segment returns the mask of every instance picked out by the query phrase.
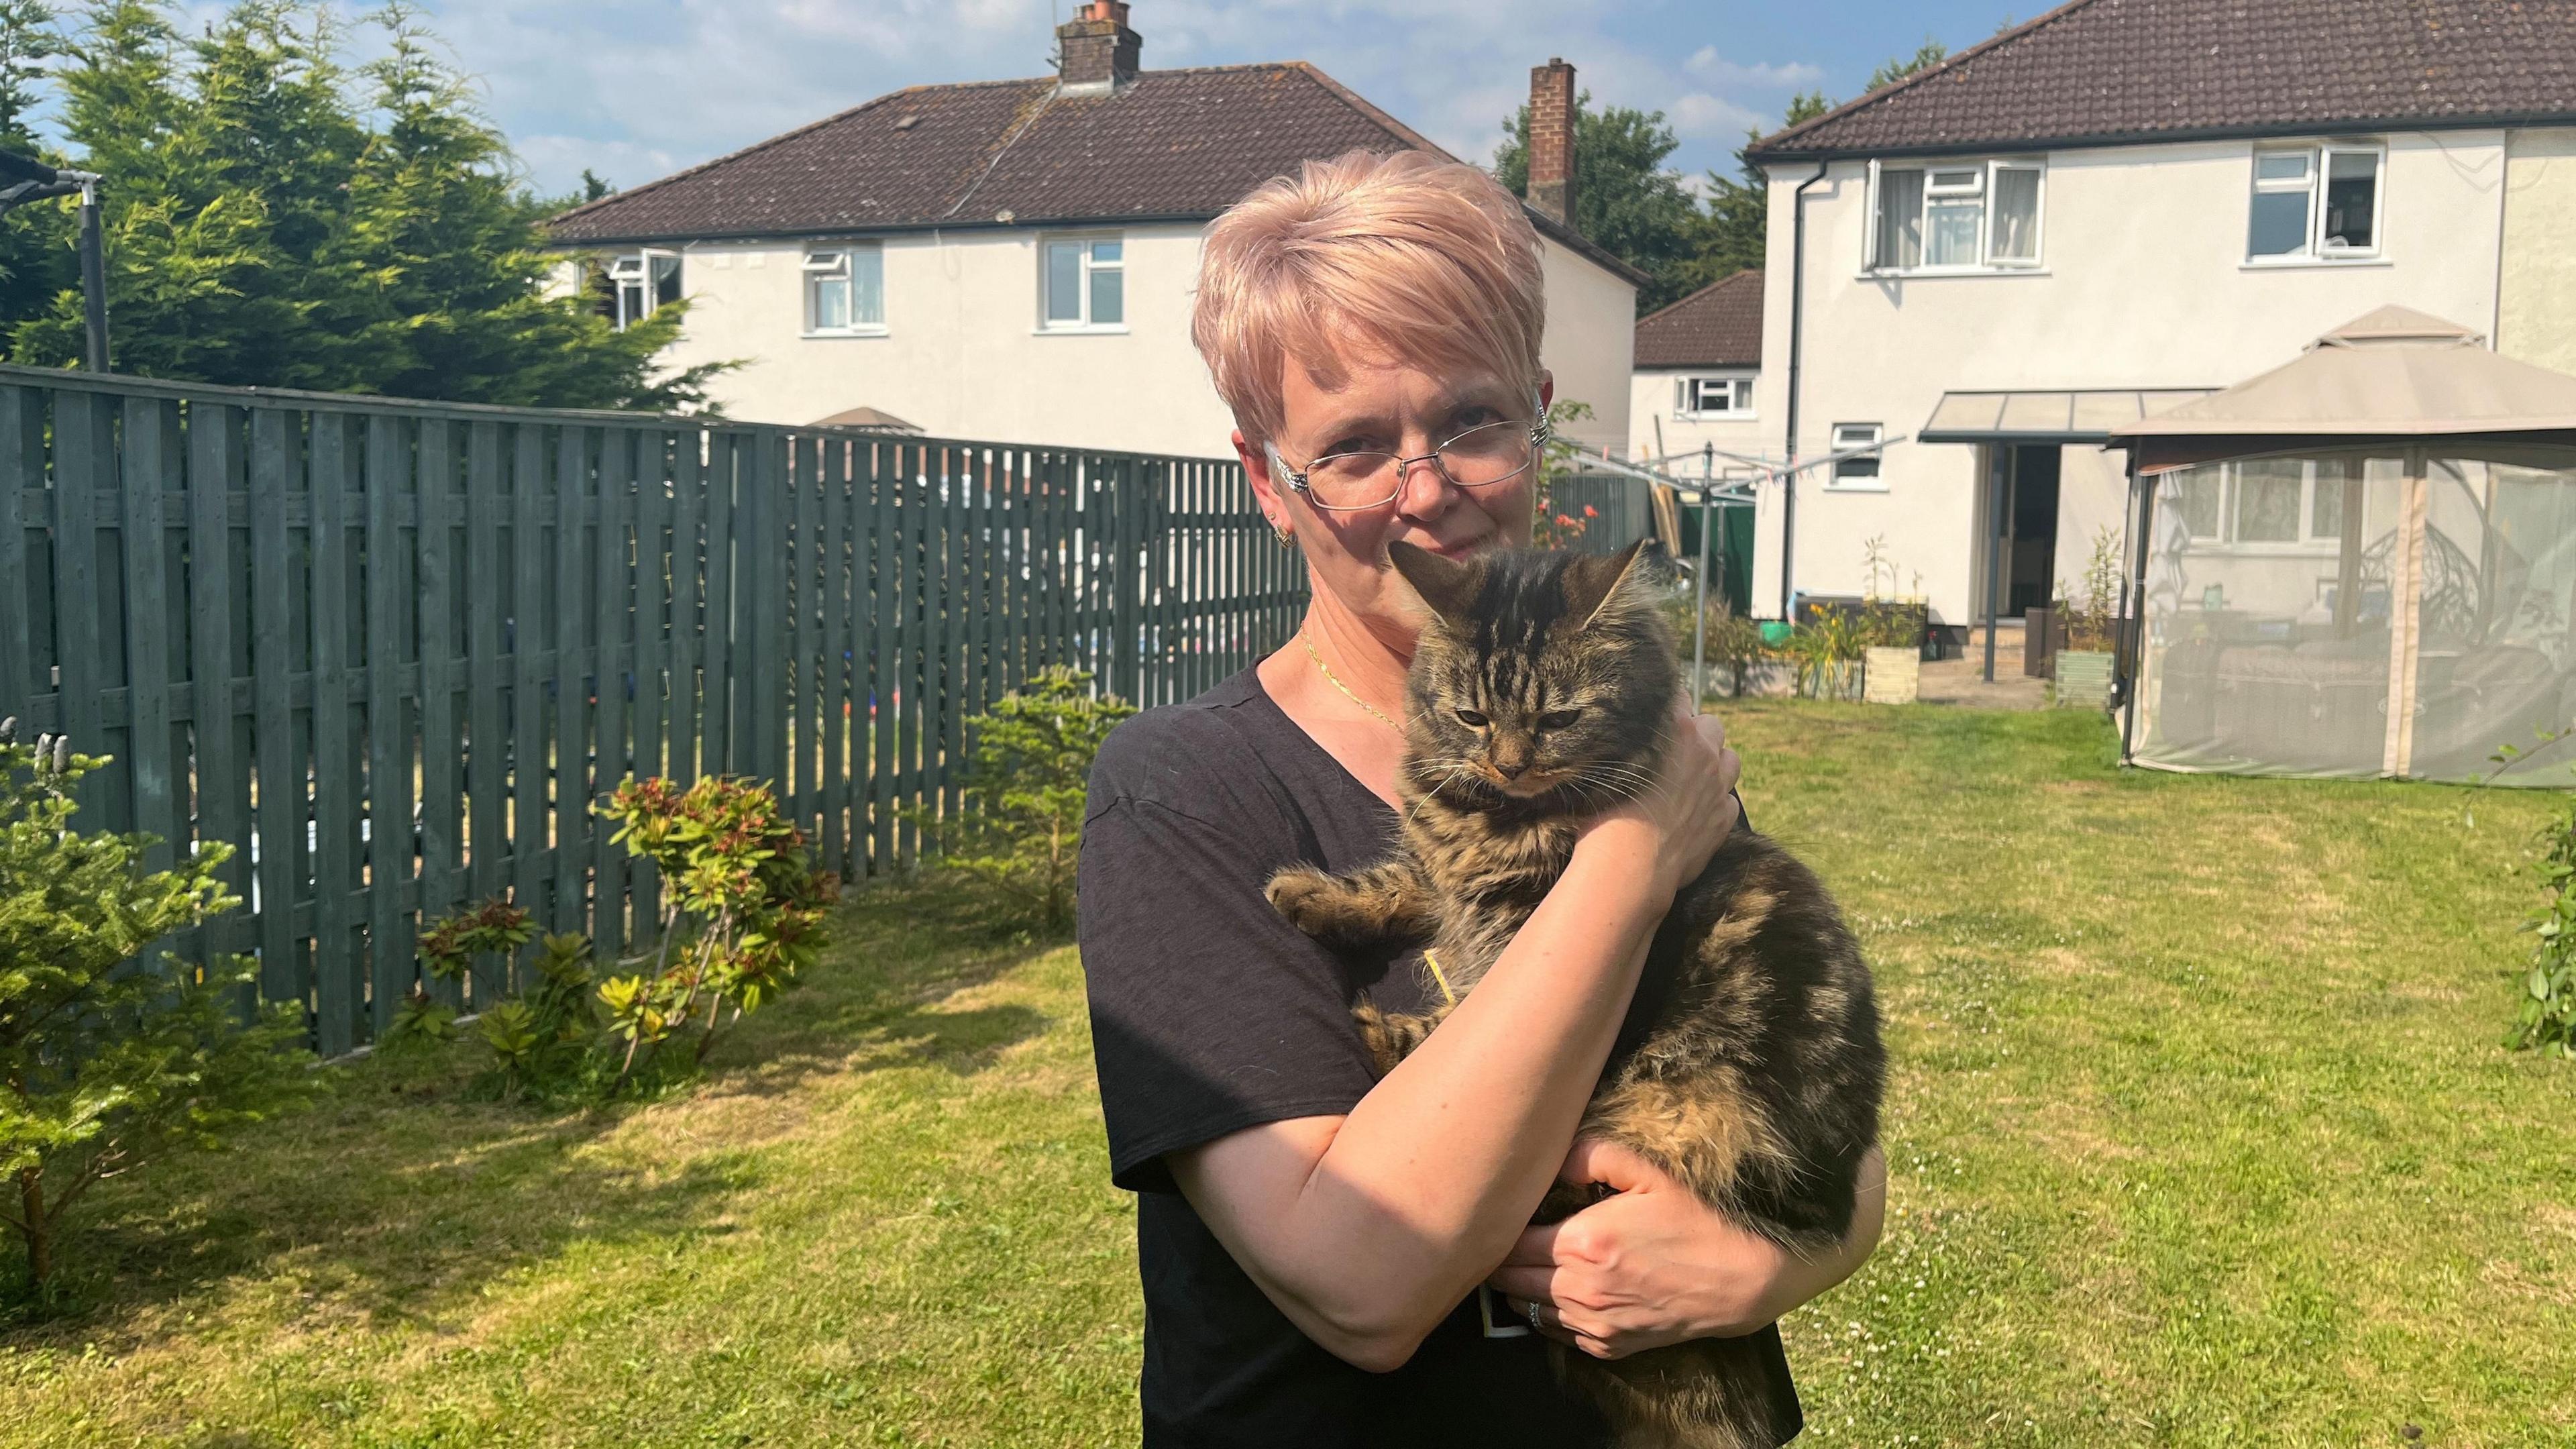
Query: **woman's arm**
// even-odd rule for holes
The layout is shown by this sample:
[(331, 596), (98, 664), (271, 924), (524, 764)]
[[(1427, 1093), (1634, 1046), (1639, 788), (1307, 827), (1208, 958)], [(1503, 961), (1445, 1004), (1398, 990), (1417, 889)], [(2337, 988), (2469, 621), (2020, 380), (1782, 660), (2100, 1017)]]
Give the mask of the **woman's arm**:
[(1240, 1265), (1299, 1328), (1335, 1355), (1374, 1371), (1399, 1367), (1443, 1316), (1512, 1248), (1556, 1174), (1627, 1009), (1650, 940), (1680, 885), (1696, 875), (1733, 825), (1736, 762), (1715, 719), (1690, 720), (1655, 793), (1587, 828), (1564, 875), (1469, 997), (1346, 1116), (1297, 1119), (1240, 1131), (1167, 1159), (1181, 1190)]
[(1883, 1230), (1886, 1189), (1884, 1156), (1874, 1147), (1860, 1163), (1851, 1229), (1833, 1252), (1803, 1259), (1718, 1215), (1648, 1161), (1614, 1144), (1578, 1141), (1561, 1175), (1566, 1181), (1608, 1184), (1616, 1194), (1558, 1223), (1527, 1229), (1489, 1283), (1520, 1311), (1537, 1301), (1542, 1330), (1599, 1358), (1614, 1358), (1691, 1339), (1742, 1335), (1768, 1325), (1847, 1279), (1872, 1254)]

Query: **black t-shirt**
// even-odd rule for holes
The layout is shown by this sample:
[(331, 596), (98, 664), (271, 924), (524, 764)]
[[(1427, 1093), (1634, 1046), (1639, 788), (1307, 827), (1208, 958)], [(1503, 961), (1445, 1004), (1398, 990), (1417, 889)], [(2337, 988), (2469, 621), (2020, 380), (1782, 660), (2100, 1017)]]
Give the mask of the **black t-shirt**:
[[(1380, 858), (1395, 839), (1395, 814), (1289, 719), (1248, 670), (1189, 703), (1147, 711), (1112, 732), (1091, 776), (1079, 885), (1079, 926), (1114, 1182), (1135, 1193), (1146, 1314), (1141, 1406), (1148, 1448), (1278, 1445), (1308, 1449), (1407, 1444), (1588, 1446), (1605, 1441), (1602, 1421), (1555, 1380), (1541, 1338), (1486, 1339), (1472, 1292), (1398, 1371), (1371, 1375), (1318, 1348), (1264, 1296), (1177, 1190), (1162, 1157), (1265, 1122), (1349, 1113), (1375, 1081), (1348, 1009), (1363, 991), (1391, 1010), (1424, 1010), (1426, 988), (1412, 956), (1333, 954), (1275, 915), (1261, 894), (1268, 875), (1293, 862), (1346, 871)], [(1784, 1391), (1789, 1377), (1775, 1328), (1761, 1331)]]

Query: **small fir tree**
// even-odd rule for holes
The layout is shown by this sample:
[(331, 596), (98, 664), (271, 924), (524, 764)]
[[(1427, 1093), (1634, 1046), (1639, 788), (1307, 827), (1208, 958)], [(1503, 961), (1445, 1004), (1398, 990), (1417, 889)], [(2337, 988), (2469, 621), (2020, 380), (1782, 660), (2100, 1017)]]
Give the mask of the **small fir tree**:
[(73, 829), (75, 782), (105, 760), (72, 754), (66, 741), (14, 742), (14, 722), (0, 722), (0, 1167), (16, 1188), (0, 1217), (24, 1245), (28, 1283), (41, 1291), (54, 1276), (64, 1218), (96, 1183), (181, 1149), (220, 1147), (231, 1133), (288, 1105), (311, 1087), (294, 1046), (304, 1036), (300, 1010), (291, 1003), (274, 1005), (244, 1023), (237, 1014), (255, 972), (243, 958), (219, 958), (201, 967), (159, 957), (155, 947), (165, 936), (234, 906), (215, 874), (230, 849), (206, 845), (171, 870), (147, 873), (139, 866), (151, 839)]
[(1059, 666), (1045, 669), (967, 723), (973, 746), (966, 775), (967, 812), (946, 822), (921, 820), (939, 831), (942, 864), (988, 885), (1025, 917), (1053, 932), (1071, 921), (1089, 769), (1108, 733), (1137, 710), (1118, 696), (1094, 693), (1089, 672)]

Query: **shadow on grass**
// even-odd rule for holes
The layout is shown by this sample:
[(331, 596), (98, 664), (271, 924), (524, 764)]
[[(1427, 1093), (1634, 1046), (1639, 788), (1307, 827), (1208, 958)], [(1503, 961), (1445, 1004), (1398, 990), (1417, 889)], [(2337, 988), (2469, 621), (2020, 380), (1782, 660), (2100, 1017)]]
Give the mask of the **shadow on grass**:
[(587, 1244), (698, 1240), (726, 1233), (731, 1200), (758, 1185), (767, 1165), (757, 1148), (699, 1148), (677, 1166), (651, 1146), (611, 1141), (627, 1122), (699, 1097), (787, 1095), (815, 1077), (929, 1065), (971, 1075), (1050, 1024), (1045, 1014), (1015, 1002), (953, 1009), (947, 1003), (1063, 944), (997, 934), (971, 901), (939, 888), (910, 883), (855, 892), (838, 917), (838, 938), (807, 984), (744, 1020), (713, 1048), (702, 1077), (661, 1101), (582, 1111), (478, 1101), (468, 1089), (480, 1054), (466, 1047), (412, 1060), (372, 1060), (326, 1069), (331, 1079), (316, 1105), (248, 1134), (230, 1151), (170, 1159), (97, 1189), (67, 1236), (52, 1301), (0, 1306), (0, 1347), (79, 1350), (88, 1341), (171, 1332), (228, 1304), (262, 1301), (261, 1316), (295, 1322), (418, 1323), (438, 1332), (472, 1315), (488, 1280)]

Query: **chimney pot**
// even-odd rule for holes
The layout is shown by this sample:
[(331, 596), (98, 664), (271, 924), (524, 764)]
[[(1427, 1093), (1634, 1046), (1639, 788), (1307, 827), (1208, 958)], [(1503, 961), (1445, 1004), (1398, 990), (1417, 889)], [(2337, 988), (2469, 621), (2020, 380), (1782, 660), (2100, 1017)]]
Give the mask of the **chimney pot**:
[(1075, 18), (1058, 28), (1060, 92), (1074, 94), (1108, 92), (1132, 82), (1138, 73), (1141, 39), (1127, 24), (1129, 6), (1125, 0), (1091, 0), (1076, 11)]
[(1546, 65), (1532, 68), (1529, 113), (1527, 200), (1533, 208), (1569, 227), (1574, 225), (1578, 179), (1575, 146), (1576, 104), (1575, 69), (1560, 57), (1552, 57)]

